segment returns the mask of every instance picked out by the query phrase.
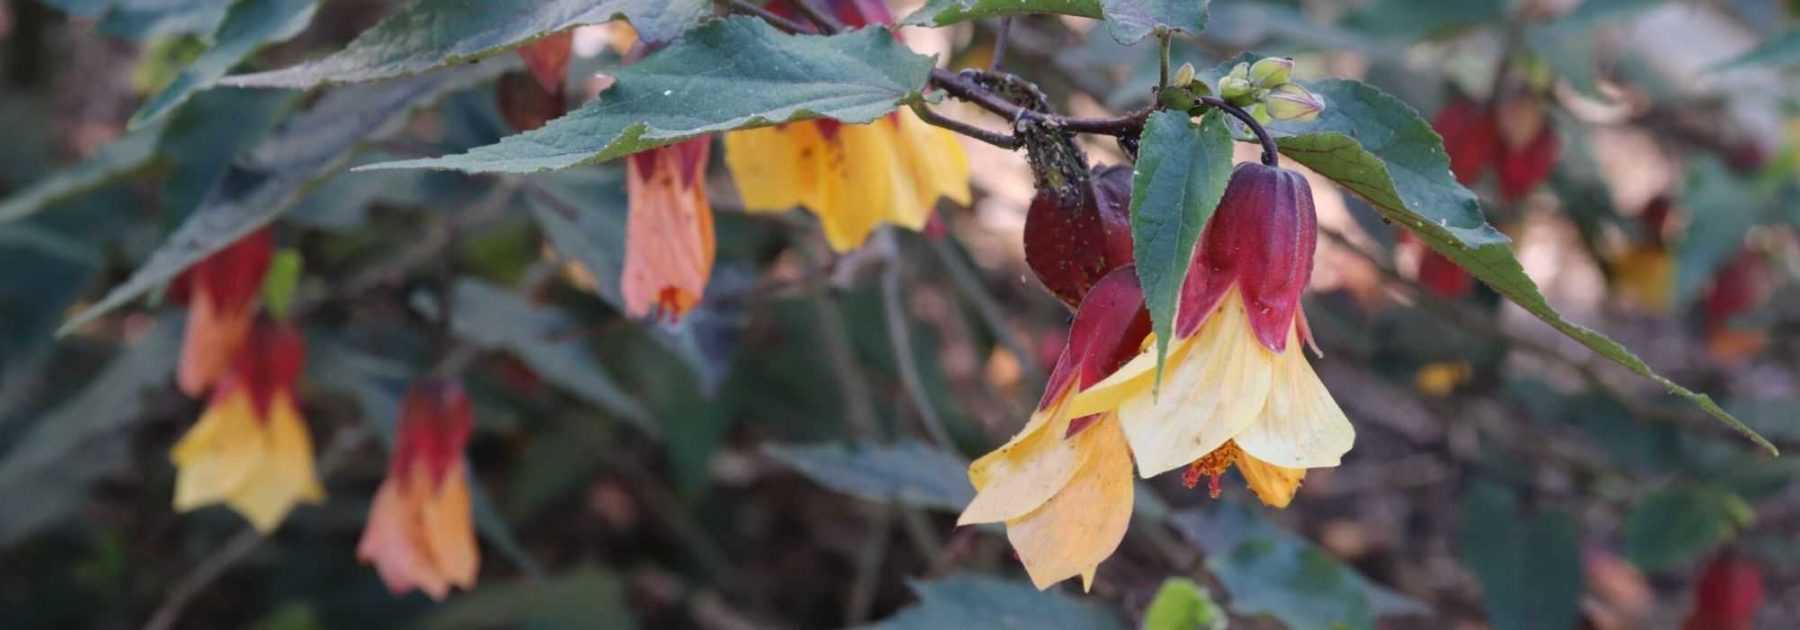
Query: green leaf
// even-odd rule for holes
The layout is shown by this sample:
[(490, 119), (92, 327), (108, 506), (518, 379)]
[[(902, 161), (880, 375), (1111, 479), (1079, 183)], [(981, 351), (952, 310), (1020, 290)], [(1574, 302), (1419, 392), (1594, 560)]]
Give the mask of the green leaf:
[(1732, 537), (1740, 530), (1750, 525), (1754, 518), (1753, 509), (1743, 498), (1723, 488), (1708, 486), (1679, 486), (1658, 491), (1642, 499), (1627, 517), (1624, 527), (1625, 551), (1632, 562), (1647, 571), (1658, 571), (1677, 567), (1696, 559)]
[(98, 29), (107, 34), (136, 41), (188, 35), (202, 35), (213, 32), (233, 0), (116, 0), (101, 19)]
[(214, 45), (179, 73), (173, 81), (145, 103), (130, 119), (129, 128), (136, 129), (159, 118), (187, 100), (195, 92), (209, 87), (238, 63), (263, 46), (288, 40), (302, 31), (310, 22), (317, 7), (317, 0), (238, 0), (232, 4), (212, 37)]
[(837, 444), (802, 446), (770, 445), (765, 447), (765, 452), (823, 486), (838, 492), (881, 503), (895, 503), (950, 512), (960, 512), (973, 498), (974, 494), (966, 474), (967, 462), (956, 456), (916, 442), (903, 442), (893, 445), (846, 446)]
[(925, 5), (902, 20), (902, 25), (941, 27), (981, 19), (1045, 13), (1068, 15), (1098, 19), (1102, 17), (1101, 0), (929, 0)]
[(1201, 125), (1193, 125), (1185, 113), (1165, 110), (1151, 114), (1141, 137), (1139, 154), (1134, 173), (1130, 213), (1135, 249), (1134, 258), (1157, 340), (1157, 377), (1160, 382), (1163, 359), (1172, 333), (1180, 290), (1197, 243), (1206, 224), (1217, 207), (1232, 172), (1233, 140), (1220, 112), (1205, 117)]
[(428, 106), (449, 93), (492, 78), (507, 66), (489, 64), (435, 73), (379, 85), (348, 88), (330, 93), (312, 109), (291, 119), (281, 130), (258, 146), (241, 166), (235, 166), (217, 193), (195, 212), (124, 283), (66, 322), (57, 333), (65, 334), (167, 282), (189, 266), (277, 218), (303, 195), (309, 185), (339, 169), (359, 143), (379, 138), (397, 130), (413, 110)]
[(1204, 507), (1176, 512), (1170, 522), (1189, 542), (1205, 550), (1207, 570), (1217, 577), (1229, 595), (1227, 606), (1236, 614), (1248, 617), (1268, 615), (1293, 628), (1337, 628), (1371, 630), (1378, 616), (1425, 613), (1425, 606), (1373, 583), (1311, 543), (1267, 520), (1257, 509), (1233, 501), (1217, 501)]
[(1786, 66), (1800, 63), (1800, 29), (1795, 29), (1769, 38), (1760, 45), (1741, 55), (1717, 64), (1712, 68), (1717, 69), (1744, 66), (1761, 66), (1765, 65)]
[(470, 63), (508, 51), (529, 41), (577, 25), (602, 23), (621, 17), (629, 20), (642, 38), (652, 42), (669, 42), (710, 13), (711, 1), (701, 0), (417, 0), (358, 36), (345, 49), (324, 58), (283, 69), (224, 78), (223, 84), (250, 87), (309, 88), (328, 83), (362, 82), (406, 76), (444, 67)]
[(625, 594), (625, 586), (617, 576), (598, 568), (579, 568), (568, 573), (541, 580), (518, 580), (507, 582), (485, 582), (473, 591), (459, 595), (435, 609), (417, 627), (423, 630), (470, 630), (501, 627), (547, 630), (628, 630), (636, 627)]
[[(450, 327), (457, 336), (478, 346), (509, 351), (547, 381), (653, 436), (660, 435), (661, 428), (643, 404), (624, 390), (581, 343), (580, 339), (557, 339), (576, 324), (558, 311), (526, 303), (517, 293), (481, 281), (464, 278), (455, 283)], [(422, 303), (424, 310), (436, 310)]]
[(0, 223), (15, 221), (32, 215), (57, 202), (100, 187), (108, 183), (130, 176), (150, 164), (156, 153), (158, 143), (163, 131), (161, 127), (149, 127), (136, 130), (101, 148), (87, 160), (51, 175), (0, 201)]
[(240, 155), (248, 152), (265, 139), (289, 112), (296, 99), (293, 92), (224, 88), (198, 93), (160, 122), (164, 129), (157, 150), (158, 173), (161, 179), (160, 203), (169, 226), (178, 223), (205, 203)]
[(1495, 22), (1505, 17), (1511, 3), (1505, 0), (1460, 0), (1453, 2), (1438, 0), (1377, 0), (1346, 17), (1345, 23), (1348, 27), (1375, 36), (1398, 40), (1415, 40), (1479, 24)]
[(1568, 514), (1559, 512), (1543, 513), (1528, 519), (1519, 517), (1516, 498), (1504, 488), (1481, 483), (1467, 492), (1462, 507), (1463, 527), (1460, 540), (1463, 559), (1480, 580), (1490, 621), (1495, 630), (1529, 630), (1551, 628), (1574, 628), (1579, 620), (1579, 597), (1583, 590), (1582, 562), (1575, 522)]
[(882, 28), (869, 28), (829, 37), (783, 34), (759, 19), (731, 18), (695, 30), (674, 44), (616, 73), (617, 82), (604, 96), (540, 128), (459, 155), (372, 165), (358, 169), (433, 168), (481, 172), (535, 172), (600, 162), (709, 133), (827, 117), (850, 123), (865, 123), (891, 112), (904, 100), (916, 97), (928, 78), (931, 58), (913, 53)]
[(1105, 20), (1114, 39), (1123, 44), (1134, 44), (1158, 29), (1183, 32), (1195, 36), (1206, 28), (1207, 10), (1211, 0), (1101, 0)]
[(0, 548), (73, 514), (86, 499), (86, 486), (130, 459), (121, 449), (127, 445), (120, 438), (128, 427), (139, 419), (145, 388), (165, 388), (172, 376), (180, 344), (180, 319), (163, 318), (120, 353), (83, 389), (45, 415), (6, 448), (0, 448), (0, 502), (7, 506), (0, 514)]
[(1355, 81), (1331, 80), (1307, 85), (1327, 101), (1327, 109), (1317, 120), (1306, 123), (1278, 123), (1272, 126), (1282, 154), (1332, 180), (1371, 203), (1384, 217), (1405, 227), (1438, 252), (1448, 256), (1485, 283), (1547, 324), (1605, 357), (1687, 399), (1772, 454), (1779, 453), (1775, 446), (1718, 406), (1710, 397), (1687, 389), (1658, 374), (1633, 353), (1603, 334), (1566, 320), (1548, 302), (1514, 256), (1509, 239), (1485, 221), (1476, 196), (1453, 179), (1440, 138), (1412, 108), (1377, 89)]
[(303, 260), (300, 250), (292, 248), (284, 248), (273, 256), (269, 269), (265, 276), (261, 291), (264, 305), (270, 315), (277, 319), (285, 319), (300, 281), (303, 268)]
[(1171, 577), (1164, 581), (1146, 611), (1140, 630), (1225, 630), (1228, 626), (1229, 618), (1223, 610), (1212, 598), (1207, 589), (1187, 577)]
[(909, 584), (921, 601), (878, 623), (867, 627), (871, 630), (940, 630), (950, 628), (981, 628), (991, 630), (1123, 630), (1123, 625), (1109, 611), (1081, 600), (1052, 591), (1039, 591), (1028, 584), (979, 575), (955, 575), (927, 582), (914, 581)]

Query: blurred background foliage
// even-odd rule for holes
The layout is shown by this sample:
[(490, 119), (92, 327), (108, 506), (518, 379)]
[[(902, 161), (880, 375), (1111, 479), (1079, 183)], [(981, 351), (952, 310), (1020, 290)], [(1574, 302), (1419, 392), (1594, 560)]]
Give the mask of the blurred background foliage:
[[(997, 529), (952, 527), (970, 492), (963, 466), (1016, 430), (1035, 401), (1070, 314), (1030, 279), (1018, 243), (1031, 180), (1022, 159), (970, 143), (977, 199), (972, 208), (939, 207), (942, 233), (884, 232), (850, 255), (830, 256), (809, 217), (741, 214), (721, 164), (708, 177), (718, 215), (719, 263), (702, 306), (675, 326), (624, 319), (617, 290), (626, 207), (619, 163), (526, 177), (481, 177), (430, 171), (344, 172), (348, 165), (451, 153), (511, 135), (494, 78), (520, 69), (510, 54), (443, 73), (312, 92), (182, 88), (238, 70), (281, 68), (334, 50), (393, 10), (391, 1), (270, 2), (265, 20), (225, 29), (230, 0), (6, 0), (0, 9), (0, 299), (0, 616), (8, 628), (132, 627), (749, 628), (885, 627), (1176, 628), (1675, 628), (1705, 601), (1709, 574), (1748, 565), (1768, 594), (1749, 628), (1800, 628), (1800, 476), (1792, 459), (1766, 457), (1682, 402), (1598, 360), (1483, 287), (1449, 290), (1423, 271), (1421, 251), (1361, 203), (1317, 181), (1324, 235), (1308, 313), (1326, 354), (1317, 369), (1357, 425), (1360, 440), (1341, 468), (1314, 472), (1295, 507), (1272, 513), (1233, 487), (1217, 502), (1162, 478), (1138, 502), (1139, 521), (1090, 594), (1030, 589)], [(1247, 50), (1295, 56), (1302, 77), (1360, 77), (1432, 116), (1458, 99), (1530, 94), (1562, 149), (1546, 185), (1516, 199), (1477, 179), (1490, 220), (1513, 236), (1521, 261), (1561, 311), (1632, 346), (1654, 367), (1702, 390), (1789, 452), (1800, 445), (1800, 157), (1794, 67), (1800, 64), (1800, 5), (1773, 0), (1214, 0), (1207, 32), (1178, 40), (1174, 56), (1203, 68)], [(296, 308), (312, 349), (302, 392), (330, 497), (264, 540), (222, 509), (175, 515), (166, 449), (201, 410), (172, 387), (181, 311), (150, 300), (52, 337), (65, 318), (123, 280), (196, 208), (225, 205), (278, 219), (278, 241), (306, 260)], [(478, 408), (471, 452), (484, 563), (479, 587), (437, 606), (416, 595), (394, 599), (351, 551), (385, 461), (400, 392), (452, 346), (472, 357), (465, 379)], [(1013, 21), (1006, 68), (1041, 85), (1062, 111), (1092, 116), (1144, 105), (1157, 72), (1154, 45), (1122, 46), (1084, 19), (1037, 16)], [(907, 42), (960, 68), (993, 58), (995, 19), (943, 29), (906, 29)], [(580, 28), (570, 75), (584, 91), (620, 64), (601, 27)], [(167, 114), (127, 127), (141, 106), (166, 102)], [(1117, 146), (1089, 144), (1098, 162), (1123, 161)], [(924, 3), (896, 0), (897, 16)]]

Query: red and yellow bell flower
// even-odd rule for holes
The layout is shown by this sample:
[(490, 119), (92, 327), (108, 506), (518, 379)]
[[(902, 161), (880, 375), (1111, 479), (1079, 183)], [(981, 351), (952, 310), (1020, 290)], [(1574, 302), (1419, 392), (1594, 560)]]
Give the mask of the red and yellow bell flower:
[(1235, 464), (1263, 503), (1283, 508), (1291, 501), (1307, 469), (1336, 466), (1354, 442), (1354, 430), (1303, 355), (1300, 342), (1312, 343), (1300, 305), (1301, 294), (1310, 281), (1316, 238), (1316, 218), (1309, 183), (1298, 173), (1250, 162), (1237, 167), (1196, 251), (1180, 294), (1178, 312), (1161, 385), (1156, 385), (1154, 344), (1104, 380), (1083, 390), (1070, 401), (1068, 414), (1078, 416), (1115, 409), (1142, 476), (1148, 477), (1185, 466), (1190, 486), (1209, 475), (1216, 496), (1220, 474)]
[(242, 515), (261, 532), (271, 532), (299, 502), (319, 503), (324, 495), (314, 470), (312, 441), (295, 398), (295, 385), (304, 364), (304, 338), (288, 326), (260, 320), (253, 325), (212, 393), (202, 417), (173, 448), (170, 455), (178, 471), (173, 507), (182, 512), (222, 502)]
[(459, 385), (442, 381), (425, 381), (410, 387), (402, 407), (388, 475), (378, 490), (356, 553), (361, 561), (373, 564), (390, 591), (397, 595), (417, 588), (435, 600), (443, 600), (451, 586), (472, 588), (480, 563), (471, 518), (470, 492), (462, 455), (472, 429), (471, 404)]
[(1009, 539), (1035, 585), (1041, 589), (1078, 575), (1090, 587), (1098, 565), (1118, 548), (1127, 528), (1134, 503), (1131, 454), (1116, 411), (1109, 409), (1080, 414), (1069, 413), (1069, 402), (1135, 355), (1151, 328), (1134, 268), (1129, 266), (1114, 270), (1085, 294), (1038, 408), (1024, 428), (1007, 443), (971, 464), (969, 475), (978, 493), (959, 518), (958, 525), (1005, 522)]
[(231, 362), (248, 334), (255, 319), (262, 284), (273, 257), (273, 238), (269, 229), (263, 228), (196, 263), (175, 280), (170, 290), (172, 300), (186, 303), (189, 309), (178, 373), (178, 384), (184, 393), (196, 397), (204, 394)]
[(715, 236), (712, 211), (705, 188), (704, 176), (710, 154), (711, 139), (704, 136), (627, 157), (629, 208), (625, 258), (620, 285), (628, 314), (635, 317), (661, 316), (674, 321), (692, 309), (702, 298), (715, 258)]
[[(859, 246), (879, 225), (893, 224), (917, 231), (925, 226), (939, 197), (964, 205), (971, 203), (967, 157), (953, 133), (925, 123), (906, 109), (865, 124), (847, 124), (825, 119), (730, 132), (725, 137), (726, 161), (748, 212), (783, 212), (800, 205), (817, 214), (831, 248), (842, 252)], [(840, 21), (851, 27), (894, 23), (884, 3), (872, 0), (830, 0), (826, 3)], [(792, 11), (779, 2), (770, 4), (771, 11)]]

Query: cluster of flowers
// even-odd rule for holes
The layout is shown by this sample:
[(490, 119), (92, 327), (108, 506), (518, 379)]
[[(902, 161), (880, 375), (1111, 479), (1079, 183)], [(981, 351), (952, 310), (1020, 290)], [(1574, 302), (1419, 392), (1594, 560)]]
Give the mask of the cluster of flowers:
[[(782, 213), (801, 206), (816, 214), (830, 248), (842, 252), (858, 247), (881, 225), (892, 224), (917, 231), (925, 226), (939, 197), (966, 206), (970, 201), (968, 160), (953, 132), (928, 125), (909, 110), (900, 110), (868, 124), (851, 125), (825, 119), (724, 133), (725, 163), (747, 212)], [(628, 215), (625, 259), (620, 285), (627, 315), (676, 321), (702, 300), (716, 252), (712, 210), (703, 181), (711, 155), (712, 138), (700, 137), (632, 155), (627, 159)], [(509, 116), (515, 126), (528, 130), (561, 113), (565, 75), (573, 40), (566, 31), (519, 49), (538, 85), (501, 86), (502, 111), (525, 112)], [(829, 3), (836, 18), (847, 26), (892, 25), (895, 20), (883, 1), (840, 0)], [(627, 26), (614, 27), (612, 45), (629, 61), (642, 55), (644, 47)], [(774, 13), (794, 18), (793, 6), (779, 0), (767, 6)], [(535, 103), (557, 102), (546, 117)]]
[(1310, 279), (1316, 242), (1316, 217), (1309, 183), (1298, 173), (1254, 162), (1237, 166), (1195, 252), (1179, 295), (1179, 307), (1163, 373), (1158, 374), (1155, 340), (1132, 258), (1128, 231), (1117, 228), (1125, 205), (1117, 188), (1125, 169), (1099, 169), (1087, 199), (1075, 207), (1056, 207), (1041, 195), (1028, 220), (1028, 252), (1037, 241), (1091, 243), (1078, 275), (1066, 263), (1040, 265), (1028, 257), (1047, 287), (1078, 305), (1068, 339), (1035, 413), (1016, 437), (972, 464), (968, 474), (979, 492), (962, 514), (959, 524), (1002, 522), (1032, 581), (1041, 589), (1077, 575), (1089, 586), (1099, 564), (1116, 550), (1125, 533), (1133, 507), (1133, 463), (1144, 478), (1186, 466), (1185, 480), (1191, 488), (1208, 476), (1213, 497), (1220, 493), (1220, 476), (1235, 465), (1264, 504), (1284, 508), (1293, 498), (1308, 469), (1335, 466), (1354, 441), (1354, 430), (1303, 356), (1299, 345), (1313, 343), (1299, 299)]
[[(178, 470), (173, 507), (182, 512), (217, 504), (228, 505), (262, 533), (272, 532), (298, 504), (322, 502), (325, 494), (315, 471), (313, 445), (296, 390), (305, 365), (306, 339), (290, 324), (260, 313), (263, 283), (271, 265), (274, 238), (266, 227), (199, 262), (182, 274), (171, 286), (171, 297), (189, 309), (177, 382), (184, 393), (209, 398), (200, 420), (172, 448), (171, 457)], [(478, 552), (471, 525), (469, 488), (461, 457), (471, 429), (470, 403), (457, 384), (427, 379), (411, 386), (401, 411), (388, 476), (377, 492), (357, 554), (374, 565), (388, 586), (397, 594), (417, 588), (440, 600), (451, 586), (472, 587), (477, 572)]]

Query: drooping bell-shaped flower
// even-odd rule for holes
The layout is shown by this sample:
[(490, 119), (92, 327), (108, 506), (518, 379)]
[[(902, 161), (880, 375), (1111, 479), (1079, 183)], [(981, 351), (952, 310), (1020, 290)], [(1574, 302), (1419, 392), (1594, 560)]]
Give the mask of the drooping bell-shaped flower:
[[(954, 133), (925, 123), (909, 110), (903, 109), (866, 124), (847, 124), (825, 119), (730, 132), (725, 137), (726, 163), (748, 212), (784, 212), (801, 205), (817, 216), (832, 249), (842, 252), (857, 247), (879, 226), (890, 223), (915, 231), (924, 228), (939, 197), (964, 206), (971, 202), (967, 158)], [(893, 17), (881, 0), (829, 0), (826, 4), (836, 19), (853, 28), (876, 24), (893, 25)], [(784, 1), (769, 4), (770, 11), (791, 16), (793, 11)]]
[(1100, 409), (1078, 415), (1071, 413), (1068, 402), (1137, 354), (1151, 327), (1134, 267), (1126, 266), (1107, 275), (1084, 296), (1040, 403), (1024, 428), (1004, 445), (975, 461), (968, 472), (978, 493), (959, 518), (959, 525), (1001, 522), (1034, 584), (1041, 589), (1077, 575), (1090, 587), (1098, 565), (1116, 550), (1129, 524), (1133, 500), (1131, 453), (1114, 409)]
[(1702, 299), (1702, 312), (1708, 353), (1714, 360), (1727, 365), (1739, 363), (1761, 351), (1769, 341), (1768, 331), (1752, 326), (1741, 325), (1733, 321), (1737, 316), (1748, 312), (1767, 301), (1775, 288), (1774, 274), (1761, 254), (1751, 249), (1743, 249), (1715, 274)]
[(1507, 202), (1517, 202), (1547, 180), (1560, 156), (1560, 140), (1541, 102), (1534, 96), (1520, 96), (1501, 101), (1495, 109), (1500, 153), (1496, 164), (1500, 194)]
[(187, 303), (189, 309), (178, 373), (178, 384), (184, 393), (196, 397), (204, 394), (234, 358), (255, 321), (261, 287), (273, 258), (273, 236), (267, 227), (249, 234), (227, 247), (203, 259), (185, 271), (171, 286), (171, 296), (175, 301)]
[(261, 320), (254, 325), (212, 393), (202, 417), (171, 450), (171, 458), (178, 469), (174, 507), (183, 512), (221, 502), (233, 508), (261, 532), (271, 532), (299, 502), (319, 503), (324, 495), (314, 470), (312, 441), (296, 400), (295, 385), (304, 364), (304, 339), (289, 326)]
[(621, 279), (621, 289), (628, 314), (634, 317), (660, 316), (672, 320), (678, 319), (701, 301), (715, 258), (715, 237), (712, 211), (705, 188), (704, 176), (710, 154), (711, 138), (702, 137), (635, 154), (627, 158), (627, 182), (629, 205), (625, 259)]
[(1496, 105), (1485, 104), (1457, 95), (1432, 120), (1433, 127), (1442, 137), (1454, 174), (1460, 183), (1470, 187), (1478, 182), (1491, 166), (1496, 173), (1501, 197), (1508, 202), (1516, 202), (1547, 180), (1560, 156), (1560, 139), (1538, 99), (1531, 95), (1509, 97)]
[(1765, 603), (1765, 586), (1760, 568), (1752, 559), (1728, 550), (1708, 561), (1701, 574), (1695, 591), (1693, 608), (1682, 626), (1682, 630), (1751, 630), (1756, 627), (1756, 616)]
[(1220, 474), (1235, 464), (1244, 475), (1251, 489), (1267, 504), (1281, 508), (1290, 502), (1307, 468), (1335, 467), (1354, 442), (1353, 428), (1305, 359), (1300, 344), (1312, 342), (1299, 301), (1310, 279), (1316, 239), (1316, 218), (1309, 185), (1299, 173), (1249, 162), (1236, 167), (1216, 211), (1205, 230), (1181, 290), (1174, 332), (1160, 386), (1156, 386), (1154, 344), (1105, 380), (1077, 394), (1070, 404), (1073, 416), (1115, 408), (1143, 477), (1187, 466), (1189, 484), (1211, 475), (1215, 494)]
[(1089, 177), (1089, 184), (1076, 205), (1065, 205), (1062, 195), (1052, 189), (1039, 190), (1029, 206), (1023, 237), (1026, 261), (1044, 287), (1072, 308), (1078, 306), (1089, 289), (1114, 270), (1133, 263), (1133, 245), (1129, 220), (1129, 199), (1132, 185), (1130, 168), (1125, 166), (1107, 166), (1094, 169)]
[(479, 553), (472, 527), (470, 493), (462, 455), (472, 429), (471, 403), (458, 383), (429, 379), (412, 385), (404, 399), (387, 477), (378, 490), (356, 553), (361, 561), (373, 564), (390, 591), (397, 595), (416, 589), (441, 602), (452, 586), (468, 589), (474, 585), (479, 567)]
[(505, 120), (517, 130), (526, 131), (538, 128), (567, 112), (566, 72), (572, 53), (573, 31), (565, 30), (544, 37), (518, 48), (517, 52), (526, 64), (528, 73), (513, 72), (503, 76), (496, 86), (497, 106)]

